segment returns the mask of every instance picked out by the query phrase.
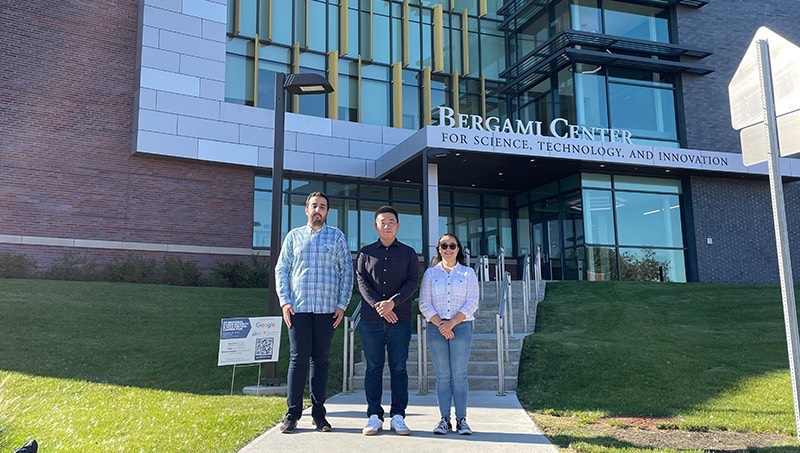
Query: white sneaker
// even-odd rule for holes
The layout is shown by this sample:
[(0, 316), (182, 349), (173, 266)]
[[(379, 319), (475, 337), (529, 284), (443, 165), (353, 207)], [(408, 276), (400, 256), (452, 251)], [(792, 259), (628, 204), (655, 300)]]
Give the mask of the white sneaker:
[(404, 421), (404, 419), (401, 415), (397, 414), (392, 417), (390, 421), (390, 426), (392, 431), (399, 435), (411, 435), (411, 430), (407, 426)]
[(366, 425), (362, 430), (363, 435), (374, 435), (381, 431), (383, 427), (383, 422), (378, 416), (374, 414), (370, 416)]

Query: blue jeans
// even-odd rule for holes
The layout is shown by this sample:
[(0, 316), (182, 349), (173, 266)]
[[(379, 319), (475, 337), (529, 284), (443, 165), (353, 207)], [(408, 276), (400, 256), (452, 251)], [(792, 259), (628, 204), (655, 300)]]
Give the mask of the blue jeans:
[(406, 366), (411, 335), (411, 320), (406, 320), (392, 324), (384, 321), (373, 322), (361, 321), (359, 331), (366, 361), (366, 368), (364, 384), (367, 403), (367, 416), (376, 415), (383, 421), (384, 411), (381, 404), (382, 394), (384, 361), (387, 356), (391, 378), (391, 403), (390, 416), (399, 415), (405, 417), (405, 413), (408, 403), (408, 375)]
[(326, 398), (326, 390), (329, 372), (329, 351), (334, 331), (333, 327), (334, 319), (332, 314), (295, 313), (291, 318), (292, 326), (289, 330), (290, 354), (287, 383), (287, 414), (297, 421), (301, 418), (303, 407), (303, 395), (309, 373), (309, 360), (310, 362), (310, 393), (312, 404), (312, 415), (314, 419), (325, 416), (326, 412), (324, 405)]
[(427, 339), (432, 361), (435, 369), (437, 398), (441, 417), (450, 418), (451, 414), (451, 404), (455, 406), (455, 415), (457, 419), (466, 417), (468, 390), (468, 367), (470, 358), (473, 330), (473, 323), (468, 321), (460, 323), (453, 328), (454, 338), (449, 340), (445, 339), (433, 324), (429, 324), (427, 330)]

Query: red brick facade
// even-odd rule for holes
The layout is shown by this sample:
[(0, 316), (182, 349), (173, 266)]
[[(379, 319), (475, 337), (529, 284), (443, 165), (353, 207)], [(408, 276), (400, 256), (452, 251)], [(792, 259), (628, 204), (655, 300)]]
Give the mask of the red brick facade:
[[(133, 126), (138, 6), (137, 0), (107, 0), (87, 2), (48, 2), (36, 0), (25, 2), (6, 2), (0, 10), (0, 187), (0, 235), (42, 236), (81, 239), (246, 248), (252, 246), (253, 170), (236, 166), (131, 154)], [(40, 246), (5, 246), (2, 251), (13, 249), (23, 253)]]

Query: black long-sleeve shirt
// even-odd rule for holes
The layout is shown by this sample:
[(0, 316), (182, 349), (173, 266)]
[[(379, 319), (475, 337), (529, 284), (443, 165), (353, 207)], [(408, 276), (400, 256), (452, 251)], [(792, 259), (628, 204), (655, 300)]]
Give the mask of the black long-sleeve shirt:
[(374, 307), (377, 302), (392, 299), (395, 304), (394, 312), (400, 321), (411, 320), (412, 296), (418, 285), (419, 267), (417, 255), (414, 249), (396, 240), (389, 246), (384, 246), (379, 240), (362, 248), (358, 255), (356, 273), (358, 287), (362, 297), (362, 305), (361, 310), (363, 319), (367, 321), (378, 321), (383, 320)]

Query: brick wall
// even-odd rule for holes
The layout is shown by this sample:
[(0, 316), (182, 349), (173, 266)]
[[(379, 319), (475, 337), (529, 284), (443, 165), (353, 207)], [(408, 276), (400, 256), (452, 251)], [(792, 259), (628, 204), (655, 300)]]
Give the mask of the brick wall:
[(27, 2), (7, 2), (0, 10), (0, 125), (0, 235), (20, 235), (226, 247), (250, 248), (253, 201), (253, 170), (244, 167), (173, 158), (131, 154), (132, 147), (138, 0), (105, 0), (90, 2), (48, 2), (36, 0)]
[(714, 52), (714, 54), (698, 62), (715, 70), (712, 74), (701, 76), (683, 74), (683, 93), (685, 108), (685, 117), (688, 148), (732, 152), (741, 152), (738, 132), (732, 129), (730, 121), (730, 105), (728, 99), (728, 85), (755, 33), (760, 26), (766, 26), (795, 44), (800, 45), (800, 29), (797, 25), (797, 18), (800, 13), (800, 3), (796, 1), (711, 0), (707, 5), (699, 9), (678, 7), (678, 32), (680, 44)]

